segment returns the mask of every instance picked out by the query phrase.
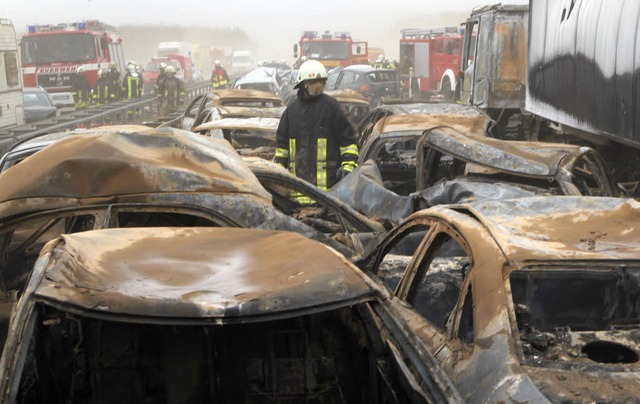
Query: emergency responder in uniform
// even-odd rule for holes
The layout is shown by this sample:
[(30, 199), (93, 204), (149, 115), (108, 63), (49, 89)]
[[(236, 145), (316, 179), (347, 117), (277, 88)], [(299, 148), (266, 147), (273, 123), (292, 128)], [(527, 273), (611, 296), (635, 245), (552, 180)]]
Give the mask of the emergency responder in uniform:
[(89, 82), (85, 76), (83, 67), (79, 66), (76, 70), (76, 75), (72, 85), (72, 93), (74, 100), (76, 109), (83, 109), (88, 107), (91, 101), (91, 87)]
[[(318, 60), (308, 60), (298, 69), (297, 97), (284, 111), (277, 130), (275, 162), (287, 168), (291, 173), (312, 183), (322, 190), (327, 190), (353, 170), (357, 166), (358, 150), (354, 131), (338, 102), (333, 98), (323, 93), (327, 77), (327, 70)], [(303, 204), (313, 203), (310, 199), (294, 194), (294, 199)]]
[(228, 75), (226, 71), (219, 60), (215, 60), (214, 64), (215, 64), (214, 68), (212, 72), (211, 77), (212, 86), (213, 90), (226, 89), (229, 79)]
[(384, 55), (379, 55), (376, 61), (373, 66), (376, 69), (380, 69), (384, 68)]
[(163, 62), (161, 62), (159, 66), (159, 74), (158, 74), (154, 88), (154, 92), (156, 96), (158, 99), (157, 106), (157, 110), (158, 114), (161, 114), (162, 110), (162, 106), (159, 97), (159, 88), (164, 85), (163, 84), (163, 83), (166, 78), (166, 72), (167, 64)]
[(92, 93), (92, 97), (94, 104), (98, 106), (102, 105), (107, 104), (116, 100), (116, 95), (118, 86), (114, 85), (112, 81), (107, 77), (107, 73), (101, 68), (98, 72), (98, 78), (93, 89)]
[(129, 64), (127, 67), (127, 72), (122, 82), (121, 88), (122, 94), (125, 99), (129, 99), (136, 98), (140, 97), (142, 93), (142, 88), (141, 81), (139, 75), (136, 70), (136, 66), (133, 64)]
[(179, 78), (175, 77), (175, 67), (170, 65), (165, 68), (165, 78), (158, 90), (158, 97), (159, 103), (162, 107), (162, 111), (163, 115), (167, 115), (173, 112), (178, 111), (183, 104), (186, 96), (184, 84)]
[(302, 56), (301, 58), (296, 61), (294, 65), (294, 69), (299, 69), (302, 64), (306, 61), (307, 61), (307, 57), (306, 56)]
[(116, 63), (112, 61), (109, 63), (109, 67), (106, 76), (112, 84), (112, 88), (114, 88), (116, 101), (121, 98), (120, 89), (120, 72), (117, 67)]

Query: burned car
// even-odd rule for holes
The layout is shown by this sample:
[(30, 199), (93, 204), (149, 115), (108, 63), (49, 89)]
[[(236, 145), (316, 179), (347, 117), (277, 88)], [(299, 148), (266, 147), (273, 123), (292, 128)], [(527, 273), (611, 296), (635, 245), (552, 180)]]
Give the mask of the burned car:
[(399, 338), (390, 344), (384, 342), (373, 321), (383, 324), (376, 314), (387, 312), (382, 303), (389, 294), (340, 255), (320, 243), (290, 232), (244, 229), (162, 227), (151, 229), (108, 229), (65, 235), (48, 243), (42, 251), (28, 285), (12, 316), (10, 336), (0, 361), (0, 401), (7, 403), (82, 403), (197, 402), (241, 403), (297, 402), (346, 403), (462, 402), (452, 383), (437, 366), (409, 367), (397, 348), (411, 344), (399, 331), (390, 329), (385, 332)]
[(345, 90), (328, 91), (324, 93), (336, 99), (343, 109), (349, 121), (356, 130), (360, 122), (372, 108), (371, 104), (364, 95), (356, 91), (349, 89), (343, 89)]
[(274, 158), (276, 147), (276, 133), (280, 120), (279, 118), (261, 117), (245, 117), (241, 118), (226, 118), (211, 120), (195, 127), (193, 131), (208, 137), (219, 138), (223, 138), (227, 140), (241, 156), (255, 156), (270, 160)]
[(381, 118), (368, 130), (362, 133), (358, 143), (360, 148), (359, 163), (372, 159), (379, 166), (385, 187), (401, 195), (407, 195), (416, 190), (415, 174), (416, 170), (416, 148), (418, 140), (425, 130), (444, 125), (452, 127), (461, 132), (475, 134), (479, 136), (484, 135), (491, 120), (489, 116), (471, 107), (461, 107), (455, 106), (450, 108), (441, 108), (436, 112), (425, 114), (397, 115), (385, 116)]
[(217, 90), (194, 98), (189, 104), (181, 116), (160, 124), (149, 126), (166, 126), (189, 130), (194, 130), (197, 126), (215, 119), (228, 118), (250, 118), (254, 117), (273, 118), (280, 118), (285, 108), (283, 101), (279, 96), (273, 93), (264, 91), (231, 89), (232, 90)]
[(377, 69), (369, 65), (353, 65), (345, 67), (333, 69), (328, 72), (328, 77), (326, 90), (328, 91), (349, 89), (357, 91), (363, 94), (370, 102), (374, 106), (378, 106), (385, 97), (398, 98), (400, 90), (400, 81), (396, 71), (389, 69)]
[(395, 296), (386, 303), (397, 328), (414, 338), (416, 347), (431, 352), (467, 402), (635, 402), (640, 395), (640, 315), (638, 309), (640, 285), (640, 204), (632, 199), (597, 197), (547, 196), (498, 201), (480, 201), (467, 204), (439, 206), (417, 212), (391, 231), (369, 257), (362, 268), (383, 280)]
[(290, 69), (286, 69), (271, 67), (259, 67), (238, 78), (233, 84), (233, 89), (244, 89), (255, 90), (274, 93), (286, 100), (292, 91), (294, 86), (292, 73)]
[(625, 192), (615, 181), (605, 161), (597, 151), (589, 147), (566, 144), (526, 141), (511, 141), (470, 134), (448, 127), (440, 127), (425, 132), (417, 143), (417, 188), (422, 207), (468, 201), (474, 199), (504, 199), (545, 194), (599, 196), (626, 196)]

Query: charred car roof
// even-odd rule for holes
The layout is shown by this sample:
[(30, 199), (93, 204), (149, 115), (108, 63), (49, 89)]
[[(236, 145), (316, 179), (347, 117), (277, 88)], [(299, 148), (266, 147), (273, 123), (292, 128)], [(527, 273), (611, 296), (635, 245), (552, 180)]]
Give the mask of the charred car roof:
[(215, 90), (212, 94), (214, 101), (220, 106), (243, 106), (243, 103), (248, 101), (255, 102), (262, 102), (266, 106), (275, 107), (284, 106), (283, 100), (277, 95), (271, 92), (249, 89), (226, 89), (224, 90)]
[(443, 127), (434, 129), (424, 134), (424, 143), (464, 160), (495, 169), (534, 176), (549, 177), (555, 177), (563, 160), (569, 157), (575, 158), (593, 149), (587, 147), (556, 143), (515, 141), (502, 140), (456, 130), (456, 128)]
[(344, 258), (325, 246), (294, 233), (249, 229), (185, 228), (139, 228), (102, 230), (66, 235), (49, 243), (42, 251), (40, 260), (50, 259), (35, 296), (54, 305), (75, 306), (78, 310), (103, 314), (134, 316), (148, 323), (160, 318), (184, 319), (217, 319), (226, 320), (299, 315), (301, 311), (325, 310), (353, 304), (373, 296), (373, 289), (365, 276)]
[(173, 193), (230, 193), (251, 196), (270, 204), (271, 198), (227, 141), (207, 138), (188, 132), (171, 128), (154, 129), (136, 126), (134, 130), (115, 131), (96, 129), (94, 133), (66, 137), (24, 160), (30, 164), (19, 164), (0, 174), (0, 216), (4, 217), (40, 210), (75, 206), (100, 198), (106, 204), (112, 196)]
[(640, 212), (640, 203), (632, 199), (595, 197), (567, 196), (541, 196), (499, 201), (479, 201), (463, 205), (439, 206), (432, 208), (437, 212), (453, 209), (457, 211), (466, 211), (478, 219), (492, 235), (509, 261), (514, 262), (568, 260), (582, 261), (587, 260), (640, 260), (640, 227), (636, 226)]
[(443, 112), (441, 113), (415, 114), (407, 115), (395, 115), (382, 118), (376, 125), (379, 129), (381, 136), (394, 132), (413, 131), (421, 131), (440, 126), (448, 126), (460, 131), (480, 135), (484, 134), (491, 119), (487, 116), (483, 114), (461, 114), (449, 112)]

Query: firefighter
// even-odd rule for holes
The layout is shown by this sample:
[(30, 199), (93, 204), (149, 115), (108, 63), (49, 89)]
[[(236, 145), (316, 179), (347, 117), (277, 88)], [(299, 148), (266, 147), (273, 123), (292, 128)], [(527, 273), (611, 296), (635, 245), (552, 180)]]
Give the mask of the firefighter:
[[(297, 97), (284, 111), (277, 130), (275, 162), (287, 168), (291, 173), (312, 183), (322, 190), (327, 190), (353, 170), (357, 166), (358, 150), (354, 131), (339, 103), (333, 98), (323, 93), (327, 77), (327, 70), (318, 60), (308, 60), (298, 69)], [(297, 194), (293, 197), (300, 203), (306, 204), (314, 202)]]
[(166, 71), (167, 65), (164, 61), (159, 64), (159, 74), (158, 74), (154, 88), (154, 92), (156, 96), (158, 99), (157, 106), (157, 110), (158, 114), (161, 114), (162, 110), (162, 106), (159, 97), (159, 88), (164, 85), (163, 84), (163, 83), (166, 78)]
[(85, 76), (84, 68), (80, 65), (76, 70), (76, 75), (72, 85), (72, 93), (74, 100), (76, 109), (83, 109), (88, 107), (91, 101), (91, 87), (89, 82)]
[(98, 79), (96, 83), (92, 92), (92, 97), (94, 104), (98, 106), (106, 104), (116, 101), (117, 86), (114, 86), (113, 82), (108, 77), (107, 73), (101, 68), (98, 72)]
[(303, 56), (295, 62), (294, 67), (295, 69), (299, 69), (302, 64), (306, 61), (307, 61), (307, 57), (305, 56)]
[(112, 84), (112, 88), (114, 88), (115, 99), (118, 100), (120, 99), (120, 72), (117, 67), (116, 63), (112, 61), (109, 64), (108, 70), (106, 76)]
[(122, 81), (121, 88), (123, 98), (128, 99), (137, 98), (141, 96), (142, 92), (142, 84), (138, 73), (137, 73), (135, 64), (131, 63), (127, 66), (127, 72), (124, 77)]
[(376, 61), (373, 66), (375, 69), (379, 69), (384, 68), (384, 55), (379, 55)]
[(220, 60), (215, 60), (214, 65), (215, 65), (211, 75), (211, 79), (212, 85), (213, 90), (225, 89), (229, 80), (228, 74), (224, 68), (221, 64)]
[(162, 111), (163, 115), (167, 115), (178, 110), (184, 103), (186, 94), (185, 92), (184, 83), (174, 75), (176, 71), (174, 66), (168, 65), (165, 70), (165, 78), (158, 90), (158, 97), (159, 103), (162, 107)]

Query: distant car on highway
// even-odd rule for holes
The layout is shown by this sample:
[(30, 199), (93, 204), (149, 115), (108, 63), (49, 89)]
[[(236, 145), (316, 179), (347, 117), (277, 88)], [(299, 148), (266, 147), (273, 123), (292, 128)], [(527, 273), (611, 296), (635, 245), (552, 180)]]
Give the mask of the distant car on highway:
[(25, 122), (33, 122), (56, 117), (60, 115), (60, 113), (48, 93), (41, 87), (25, 87), (23, 90), (23, 103)]
[(329, 91), (347, 89), (351, 89), (362, 93), (371, 103), (375, 107), (379, 105), (383, 97), (395, 98), (399, 97), (400, 87), (400, 83), (396, 71), (389, 69), (376, 69), (368, 65), (353, 65), (348, 67), (332, 69), (328, 74), (327, 84), (325, 90)]

